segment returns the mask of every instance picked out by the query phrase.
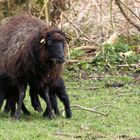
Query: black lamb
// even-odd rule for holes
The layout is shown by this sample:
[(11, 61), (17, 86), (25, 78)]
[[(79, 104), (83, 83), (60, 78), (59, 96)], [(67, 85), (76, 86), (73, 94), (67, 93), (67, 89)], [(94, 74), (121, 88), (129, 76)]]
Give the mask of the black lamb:
[[(57, 95), (58, 97), (62, 102), (65, 108), (66, 117), (69, 118), (72, 116), (71, 110), (70, 107), (70, 103), (68, 95), (67, 95), (65, 86), (63, 78), (60, 78), (57, 83), (56, 85), (51, 85), (50, 88), (49, 93), (52, 109), (53, 107), (54, 112), (56, 115), (60, 115), (60, 114), (57, 101)], [(32, 83), (34, 82), (30, 83), (30, 94), (32, 105), (33, 106), (35, 110), (40, 111), (38, 112), (42, 111), (42, 109), (38, 96), (39, 94), (44, 100), (44, 94), (41, 93), (43, 93), (40, 88), (36, 88), (39, 87), (39, 83)]]

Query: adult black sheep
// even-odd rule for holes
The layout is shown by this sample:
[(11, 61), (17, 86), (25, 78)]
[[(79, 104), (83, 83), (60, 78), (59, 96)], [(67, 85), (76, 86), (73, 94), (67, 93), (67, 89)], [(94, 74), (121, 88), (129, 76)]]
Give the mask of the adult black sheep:
[[(50, 88), (49, 93), (52, 109), (53, 107), (54, 112), (56, 115), (60, 115), (58, 107), (57, 99), (57, 95), (62, 102), (65, 108), (66, 117), (69, 118), (73, 115), (72, 114), (70, 107), (70, 103), (68, 95), (67, 95), (65, 86), (63, 78), (59, 78), (57, 84), (55, 85), (51, 85)], [(40, 112), (42, 109), (40, 108), (42, 108), (38, 97), (38, 93), (44, 100), (44, 94), (41, 93), (43, 93), (40, 87), (39, 86), (40, 83), (36, 82), (38, 81), (34, 81), (30, 83), (29, 82), (30, 88), (30, 94), (32, 105), (34, 108), (36, 110)]]
[[(30, 15), (23, 15), (11, 18), (8, 22), (0, 27), (0, 73), (5, 73), (12, 78), (12, 80), (18, 88), (19, 92), (19, 101), (17, 109), (15, 113), (15, 117), (19, 119), (21, 108), (25, 94), (28, 81), (33, 81), (37, 79), (40, 83), (46, 104), (46, 109), (43, 115), (49, 118), (53, 118), (53, 113), (52, 113), (50, 101), (48, 93), (49, 88), (49, 84), (48, 84), (50, 80), (57, 81), (61, 74), (62, 66), (64, 59), (64, 55), (65, 37), (64, 33), (58, 29), (51, 29), (47, 27), (46, 23), (37, 18)], [(43, 77), (48, 77), (47, 79)]]
[[(19, 93), (17, 88), (16, 85), (13, 84), (11, 78), (9, 77), (5, 74), (0, 74), (0, 109), (2, 105), (4, 100), (6, 99), (6, 105), (4, 110), (5, 112), (9, 112), (11, 109), (11, 116), (14, 116), (15, 110), (15, 101), (14, 103), (15, 99), (17, 103), (18, 101), (18, 99)], [(22, 106), (22, 110), (24, 114), (29, 115), (30, 115), (30, 113), (25, 106), (23, 102)], [(8, 105), (7, 103), (8, 101)]]

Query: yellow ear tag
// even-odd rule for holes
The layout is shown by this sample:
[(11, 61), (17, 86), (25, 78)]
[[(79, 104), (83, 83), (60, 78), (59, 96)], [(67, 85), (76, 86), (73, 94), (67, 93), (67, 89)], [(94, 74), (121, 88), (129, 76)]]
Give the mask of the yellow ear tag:
[(41, 39), (40, 42), (40, 43), (44, 45), (46, 43), (45, 39)]

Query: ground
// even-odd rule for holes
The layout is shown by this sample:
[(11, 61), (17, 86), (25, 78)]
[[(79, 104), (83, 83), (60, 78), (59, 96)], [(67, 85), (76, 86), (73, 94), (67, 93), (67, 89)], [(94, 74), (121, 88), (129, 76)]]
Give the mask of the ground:
[[(48, 120), (42, 117), (42, 115), (34, 111), (30, 104), (30, 100), (27, 93), (25, 103), (32, 114), (28, 117), (22, 114), (19, 121), (15, 121), (15, 120), (9, 117), (10, 116), (1, 112), (0, 115), (0, 139), (5, 140), (24, 140), (22, 139), (31, 140), (35, 139), (42, 140), (70, 140), (74, 139), (79, 140), (101, 140), (140, 140), (140, 92), (139, 81), (135, 79), (131, 76), (125, 75), (110, 75), (98, 76), (93, 75), (86, 79), (81, 79), (67, 78), (65, 79), (67, 87), (68, 94), (69, 94), (72, 106), (77, 105), (81, 106), (85, 108), (94, 109), (99, 112), (105, 114), (105, 115), (98, 114), (97, 112), (92, 112), (84, 110), (78, 110), (73, 107), (73, 115), (72, 119), (67, 119), (62, 115), (53, 120)], [(63, 105), (59, 102), (60, 111), (63, 109)], [(43, 106), (45, 105), (43, 100), (42, 102)]]

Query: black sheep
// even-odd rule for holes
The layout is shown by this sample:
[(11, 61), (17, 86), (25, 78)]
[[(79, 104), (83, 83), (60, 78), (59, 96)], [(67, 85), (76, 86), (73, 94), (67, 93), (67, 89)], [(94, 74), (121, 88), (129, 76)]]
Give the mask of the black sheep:
[[(61, 74), (62, 69), (62, 65), (64, 61), (65, 34), (61, 30), (57, 29), (49, 28), (46, 23), (37, 18), (30, 15), (22, 15), (20, 16), (11, 18), (9, 21), (0, 27), (0, 73), (6, 73), (12, 80), (17, 87), (18, 87), (19, 93), (18, 107), (15, 113), (15, 118), (19, 118), (22, 105), (26, 90), (27, 84), (29, 82), (37, 80), (40, 83), (42, 91), (42, 95), (43, 93), (46, 104), (46, 109), (43, 115), (49, 118), (53, 118), (53, 114), (52, 111), (49, 97), (48, 93), (49, 87), (49, 80), (57, 81)], [(49, 78), (43, 78), (47, 76)]]
[[(57, 95), (62, 102), (65, 108), (66, 117), (69, 118), (73, 115), (72, 114), (70, 108), (70, 102), (68, 96), (66, 92), (66, 90), (63, 78), (61, 78), (57, 81), (59, 82), (55, 85), (51, 85), (50, 87), (49, 94), (52, 108), (53, 108), (55, 114), (58, 115), (60, 114), (59, 111), (56, 97)], [(42, 92), (40, 88), (36, 88), (39, 87), (39, 83), (35, 83), (31, 82), (30, 87), (30, 94), (32, 105), (34, 108), (36, 110), (40, 112), (42, 109), (38, 96), (38, 93), (44, 100), (44, 94), (42, 94)]]

